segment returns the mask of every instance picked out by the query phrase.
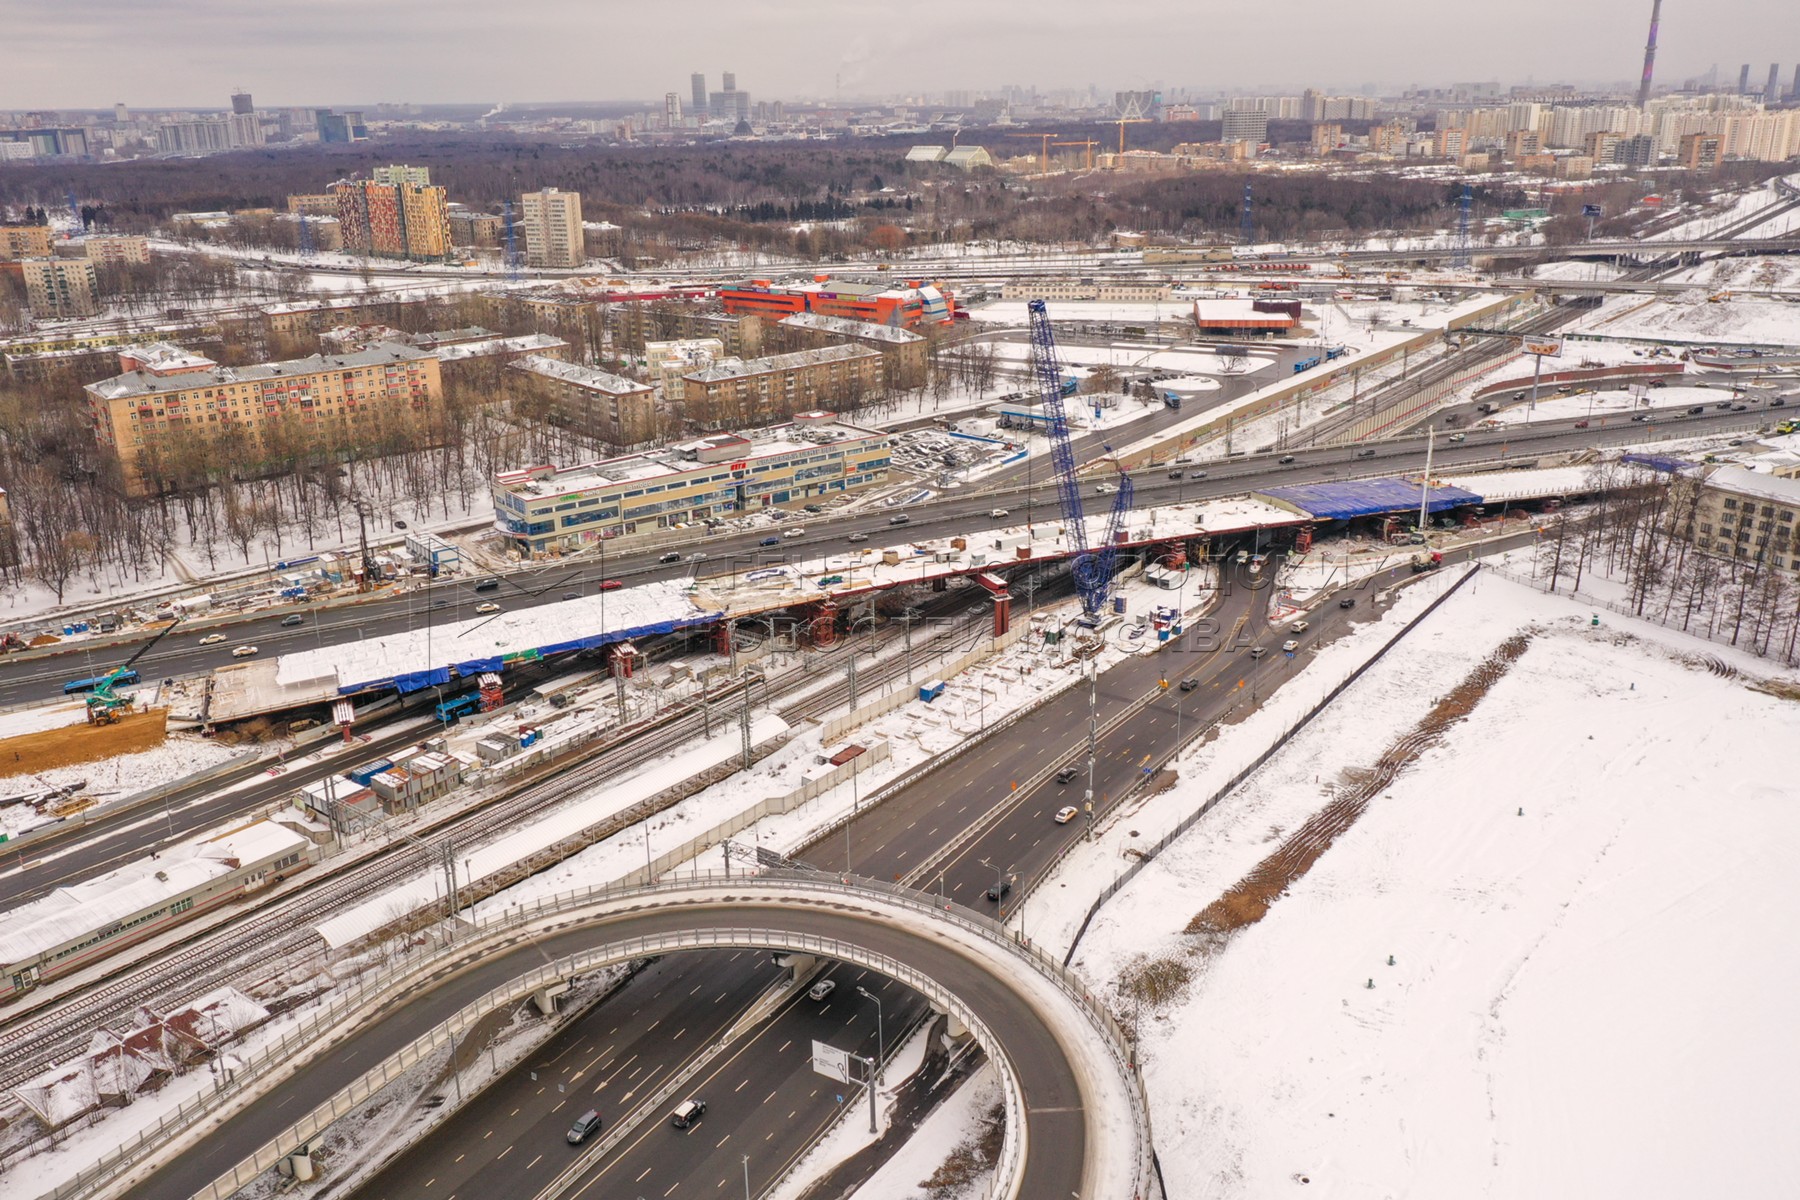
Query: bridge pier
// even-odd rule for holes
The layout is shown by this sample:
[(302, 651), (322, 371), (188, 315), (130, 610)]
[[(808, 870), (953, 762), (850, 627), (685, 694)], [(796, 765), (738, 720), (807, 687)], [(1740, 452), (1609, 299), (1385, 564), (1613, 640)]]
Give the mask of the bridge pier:
[(540, 988), (531, 994), (532, 1003), (543, 1016), (554, 1016), (557, 1012), (556, 999), (569, 990), (568, 981), (560, 981)]

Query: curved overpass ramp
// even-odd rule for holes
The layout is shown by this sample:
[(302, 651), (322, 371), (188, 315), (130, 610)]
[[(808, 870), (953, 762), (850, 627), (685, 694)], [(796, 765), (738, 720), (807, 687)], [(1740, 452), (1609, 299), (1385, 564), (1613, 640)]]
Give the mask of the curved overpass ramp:
[(970, 1029), (999, 1069), (1009, 1113), (994, 1196), (1124, 1200), (1153, 1194), (1149, 1125), (1143, 1094), (1118, 1027), (1076, 979), (1053, 961), (1016, 943), (991, 921), (901, 887), (809, 873), (775, 872), (756, 877), (691, 876), (642, 888), (572, 893), (465, 928), (455, 946), (416, 951), (396, 961), (380, 979), (361, 985), (248, 1062), (230, 1089), (133, 1161), (117, 1162), (91, 1194), (157, 1200), (229, 1196), (345, 1114), (353, 1114), (379, 1087), (492, 1012), (570, 977), (626, 960), (687, 949), (726, 947), (810, 953), (863, 965), (915, 988)]

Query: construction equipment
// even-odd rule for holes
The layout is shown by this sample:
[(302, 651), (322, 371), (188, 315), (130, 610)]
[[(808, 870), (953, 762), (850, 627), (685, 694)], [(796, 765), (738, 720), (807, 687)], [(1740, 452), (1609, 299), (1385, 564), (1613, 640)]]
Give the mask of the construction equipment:
[(134, 653), (125, 662), (101, 678), (86, 699), (86, 714), (89, 724), (102, 725), (115, 723), (121, 715), (129, 711), (133, 703), (132, 695), (115, 693), (115, 687), (138, 681), (139, 675), (133, 668), (135, 663), (172, 631), (184, 618), (177, 615), (173, 621)]
[(1111, 570), (1126, 513), (1130, 507), (1133, 491), (1129, 477), (1121, 469), (1113, 507), (1105, 535), (1106, 543), (1095, 552), (1088, 538), (1081, 492), (1063, 404), (1064, 384), (1045, 300), (1033, 299), (1028, 304), (1031, 333), (1031, 358), (1051, 439), (1052, 459), (1066, 526), (1066, 541), (1074, 558), (1073, 576), (1087, 622), (1097, 620), (1111, 590)]
[(1118, 153), (1123, 155), (1125, 148), (1125, 125), (1136, 123), (1153, 123), (1150, 118), (1136, 117), (1123, 117), (1106, 121), (1105, 123), (1117, 124), (1119, 132)]
[(1085, 162), (1084, 169), (1090, 171), (1094, 168), (1094, 162), (1093, 147), (1102, 144), (1094, 139), (1085, 139), (1087, 140), (1053, 142), (1048, 144), (1055, 146), (1079, 146), (1085, 148)]
[(1040, 139), (1041, 143), (1037, 164), (1041, 172), (1047, 172), (1049, 168), (1047, 153), (1048, 148), (1051, 143), (1050, 139), (1064, 136), (1059, 133), (1006, 134), (1010, 138)]

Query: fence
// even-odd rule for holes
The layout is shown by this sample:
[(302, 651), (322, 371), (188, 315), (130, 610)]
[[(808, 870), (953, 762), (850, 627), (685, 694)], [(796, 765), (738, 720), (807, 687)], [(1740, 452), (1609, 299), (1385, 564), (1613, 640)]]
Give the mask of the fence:
[[(721, 884), (718, 876), (637, 886), (582, 889), (507, 910), (481, 922), (460, 945), (415, 946), (340, 993), (282, 1035), (253, 1051), (222, 1085), (188, 1102), (47, 1195), (50, 1200), (131, 1184), (120, 1176), (158, 1152), (179, 1153), (209, 1129), (346, 1038), (364, 1016), (459, 961), (486, 954), (549, 917), (562, 924), (578, 910), (598, 906), (641, 908), (649, 897)], [(492, 1010), (576, 973), (671, 950), (723, 946), (765, 946), (822, 954), (873, 967), (919, 990), (967, 1026), (989, 1050), (1001, 1074), (1009, 1117), (993, 1194), (1004, 1194), (1023, 1164), (1027, 1138), (1018, 1080), (980, 1017), (934, 981), (898, 960), (831, 938), (759, 928), (689, 931), (620, 940), (533, 968), (464, 1007), (363, 1074), (196, 1194), (221, 1200), (254, 1179), (435, 1050), (455, 1038)], [(871, 910), (887, 904), (902, 912), (876, 915), (905, 924), (925, 914), (974, 934), (1054, 984), (1093, 1025), (1110, 1052), (1132, 1097), (1135, 1140), (1132, 1187), (1141, 1189), (1152, 1169), (1147, 1104), (1121, 1029), (1076, 976), (1041, 952), (1015, 942), (997, 923), (970, 912), (941, 907), (933, 898), (886, 883), (779, 872), (754, 885), (786, 900), (808, 891), (863, 898)], [(746, 879), (726, 877), (722, 886), (742, 900)]]
[[(1096, 913), (1160, 853), (1191, 829), (1207, 813), (1257, 771), (1356, 682), (1402, 640), (1484, 568), (1477, 562), (1453, 585), (1433, 601), (1364, 662), (1293, 723), (1247, 765), (1214, 791), (1202, 805), (1184, 818), (1166, 834), (1142, 851), (1140, 858), (1098, 893), (1078, 928), (1062, 963), (1067, 966)], [(1217, 722), (1201, 726), (1160, 757), (1155, 769), (1161, 769), (1181, 753), (1185, 746), (1211, 729)], [(1067, 855), (1083, 843), (1078, 840), (1068, 843), (1036, 878), (1044, 880)], [(1114, 809), (1136, 792), (1137, 781), (1113, 802)]]

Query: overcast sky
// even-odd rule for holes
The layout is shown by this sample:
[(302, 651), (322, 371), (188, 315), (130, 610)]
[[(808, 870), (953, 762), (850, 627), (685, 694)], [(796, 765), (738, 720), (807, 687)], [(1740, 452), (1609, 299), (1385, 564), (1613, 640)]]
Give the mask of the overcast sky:
[[(1280, 4), (1209, 0), (706, 0), (4, 0), (0, 108), (221, 107), (233, 86), (248, 87), (262, 106), (398, 102), (654, 99), (673, 89), (686, 97), (690, 72), (704, 71), (715, 90), (722, 70), (735, 70), (739, 88), (767, 98), (830, 97), (840, 82), (844, 97), (1023, 84), (1113, 89), (1163, 87), (1300, 89), (1376, 83), (1388, 88), (1478, 80), (1524, 82), (1636, 80), (1651, 0), (1510, 0), (1502, 5), (1437, 0), (1293, 0)], [(1782, 56), (1784, 87), (1800, 54), (1800, 7), (1792, 0), (1665, 0), (1658, 79), (1673, 84), (1717, 65), (1730, 82), (1748, 55), (1759, 86), (1772, 53)]]

